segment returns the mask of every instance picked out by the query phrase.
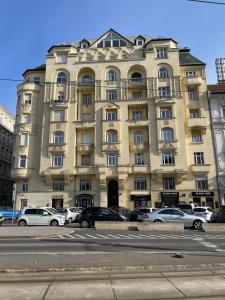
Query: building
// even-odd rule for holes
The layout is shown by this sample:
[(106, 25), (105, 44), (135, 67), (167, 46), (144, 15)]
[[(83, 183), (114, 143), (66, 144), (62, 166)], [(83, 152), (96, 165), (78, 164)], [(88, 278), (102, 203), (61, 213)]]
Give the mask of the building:
[(15, 119), (12, 114), (7, 111), (4, 107), (0, 105), (0, 206), (12, 206), (12, 199), (13, 181), (11, 177), (12, 158), (14, 142), (14, 127)]
[(217, 58), (215, 62), (216, 66), (217, 77), (218, 83), (225, 83), (225, 58)]
[(212, 130), (213, 130), (215, 150), (216, 156), (215, 154), (217, 166), (218, 186), (221, 204), (225, 206), (225, 83), (220, 83), (212, 85), (208, 85), (209, 96), (209, 100), (211, 111)]
[(15, 167), (13, 171), (13, 176), (17, 182), (17, 207), (21, 208), (27, 205), (78, 206), (124, 206), (132, 209), (137, 206), (148, 206), (175, 205), (180, 201), (193, 201), (199, 204), (215, 207), (219, 206), (209, 113), (207, 98), (207, 88), (205, 74), (205, 64), (191, 54), (189, 48), (179, 48), (177, 42), (170, 38), (151, 38), (144, 35), (132, 36), (124, 36), (111, 29), (95, 40), (83, 39), (73, 44), (53, 45), (48, 51), (45, 64), (33, 69), (29, 69), (24, 72), (25, 82), (18, 85), (17, 91), (18, 97), (16, 131)]

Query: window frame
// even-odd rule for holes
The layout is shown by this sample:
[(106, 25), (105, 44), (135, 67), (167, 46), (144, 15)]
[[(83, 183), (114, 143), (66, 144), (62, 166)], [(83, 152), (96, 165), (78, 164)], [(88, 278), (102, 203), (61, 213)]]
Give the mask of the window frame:
[(205, 152), (194, 152), (194, 164), (197, 165), (203, 165), (205, 164), (204, 153)]
[(92, 181), (91, 179), (81, 178), (80, 181), (80, 191), (88, 191), (92, 190)]
[(54, 167), (63, 167), (64, 158), (64, 154), (62, 153), (53, 153), (52, 156), (52, 162), (51, 166)]
[(107, 166), (117, 166), (118, 164), (118, 153), (116, 152), (108, 152), (106, 155), (106, 162)]
[(147, 190), (147, 180), (144, 178), (135, 178), (134, 181), (134, 189), (137, 190)]
[(165, 165), (175, 165), (175, 153), (176, 152), (172, 151), (166, 150), (168, 151), (162, 151), (162, 164)]
[(167, 177), (163, 177), (163, 189), (168, 190), (175, 190), (176, 188), (175, 182), (175, 178), (171, 176), (165, 176)]

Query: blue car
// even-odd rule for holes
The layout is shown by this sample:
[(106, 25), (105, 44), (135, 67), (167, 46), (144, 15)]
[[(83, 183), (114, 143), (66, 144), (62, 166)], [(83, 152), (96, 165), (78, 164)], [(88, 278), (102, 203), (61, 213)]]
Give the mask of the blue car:
[(5, 218), (3, 219), (8, 219), (17, 218), (20, 213), (20, 211), (18, 210), (13, 211), (13, 208), (7, 206), (4, 206), (0, 207), (0, 215), (1, 215)]

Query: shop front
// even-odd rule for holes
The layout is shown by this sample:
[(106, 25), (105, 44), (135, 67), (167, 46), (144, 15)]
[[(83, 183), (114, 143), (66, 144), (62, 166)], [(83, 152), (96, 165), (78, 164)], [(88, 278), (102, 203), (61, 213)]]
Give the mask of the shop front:
[(75, 197), (75, 206), (78, 207), (84, 207), (82, 208), (90, 207), (94, 206), (94, 200), (93, 195), (89, 194), (80, 194), (76, 196)]
[(161, 197), (161, 206), (163, 207), (167, 206), (165, 207), (177, 207), (177, 206), (179, 203), (179, 192), (162, 192), (160, 193)]
[(134, 208), (141, 207), (151, 207), (151, 195), (149, 194), (147, 195), (131, 195), (130, 198), (131, 201), (134, 202)]
[(207, 192), (200, 191), (196, 191), (198, 192), (192, 192), (192, 195), (193, 203), (196, 203), (201, 206), (207, 206), (213, 209), (217, 208), (219, 207), (219, 203), (217, 202), (214, 203), (214, 192), (210, 192), (206, 191)]

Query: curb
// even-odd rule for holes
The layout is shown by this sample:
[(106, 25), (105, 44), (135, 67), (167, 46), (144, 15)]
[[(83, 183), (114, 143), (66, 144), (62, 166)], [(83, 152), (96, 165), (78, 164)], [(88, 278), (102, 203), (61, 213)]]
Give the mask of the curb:
[[(88, 267), (84, 268), (80, 267), (62, 268), (54, 268), (32, 269), (0, 269), (0, 275), (6, 274), (10, 275), (21, 274), (29, 274), (36, 273), (34, 274), (49, 273), (54, 273), (58, 274), (62, 273), (89, 273), (87, 274), (95, 273), (99, 274), (106, 272), (129, 271), (148, 271), (157, 272), (186, 271), (199, 271), (199, 269), (206, 271), (207, 270), (211, 271), (221, 269), (225, 270), (225, 263), (217, 263), (213, 264), (200, 264), (194, 265), (190, 264), (186, 265), (165, 265), (161, 266), (157, 265), (145, 265), (133, 266), (111, 267), (105, 266), (107, 267)], [(0, 282), (6, 282), (6, 278), (0, 278)], [(46, 280), (46, 276), (45, 278), (44, 280)], [(26, 278), (23, 279), (27, 280)]]

